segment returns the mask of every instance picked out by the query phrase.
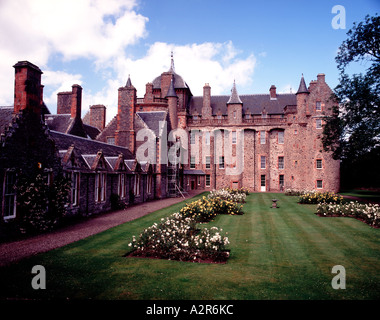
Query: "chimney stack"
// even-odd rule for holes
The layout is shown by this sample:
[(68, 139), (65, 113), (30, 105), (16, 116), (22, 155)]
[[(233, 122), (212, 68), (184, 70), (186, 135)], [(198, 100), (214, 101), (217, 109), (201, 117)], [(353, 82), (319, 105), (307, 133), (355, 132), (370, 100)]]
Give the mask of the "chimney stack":
[(81, 118), (81, 110), (82, 92), (82, 88), (80, 85), (76, 84), (75, 83), (72, 87), (71, 102), (71, 118)]
[(277, 98), (276, 91), (276, 87), (273, 85), (271, 86), (269, 92), (270, 90), (270, 99), (272, 100), (276, 100)]
[(203, 88), (203, 98), (202, 115), (202, 119), (210, 119), (212, 115), (211, 104), (211, 88), (209, 84), (207, 83), (206, 83)]
[(12, 67), (16, 68), (15, 69), (15, 77), (14, 100), (14, 113), (18, 113), (21, 111), (26, 109), (34, 112), (39, 115), (41, 115), (41, 110), (43, 98), (42, 97), (42, 92), (41, 79), (42, 71), (38, 67), (31, 63), (27, 61), (20, 61)]

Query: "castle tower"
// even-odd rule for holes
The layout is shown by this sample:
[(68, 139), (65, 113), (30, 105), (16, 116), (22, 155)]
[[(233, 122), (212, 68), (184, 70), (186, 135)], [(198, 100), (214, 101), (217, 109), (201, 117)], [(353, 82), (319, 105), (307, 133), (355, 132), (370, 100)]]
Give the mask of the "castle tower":
[(242, 111), (243, 103), (240, 98), (237, 91), (235, 80), (231, 91), (231, 95), (227, 103), (228, 115), (228, 122), (231, 123), (236, 124), (240, 124), (242, 121)]
[(308, 105), (307, 100), (310, 93), (307, 87), (304, 78), (302, 73), (302, 75), (299, 87), (297, 93), (296, 92), (297, 104), (297, 112), (302, 120), (305, 120), (306, 115), (308, 115)]
[(132, 85), (130, 77), (129, 77), (125, 87), (118, 88), (118, 104), (117, 125), (117, 129), (115, 133), (115, 141), (116, 145), (127, 147), (133, 154), (135, 151), (135, 143), (134, 120), (135, 112), (137, 96), (137, 92), (136, 88)]
[(173, 78), (172, 77), (171, 81), (166, 97), (168, 99), (168, 103), (169, 117), (172, 129), (176, 129), (178, 126), (178, 118), (177, 111), (178, 97), (175, 91), (174, 86)]

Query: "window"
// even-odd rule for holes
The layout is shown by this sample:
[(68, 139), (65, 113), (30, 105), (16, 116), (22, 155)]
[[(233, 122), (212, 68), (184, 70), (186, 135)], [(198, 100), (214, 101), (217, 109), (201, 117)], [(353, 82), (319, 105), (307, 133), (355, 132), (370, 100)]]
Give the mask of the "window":
[(261, 175), (261, 187), (265, 187), (266, 185), (266, 176), (265, 175)]
[(190, 169), (195, 169), (195, 158), (196, 157), (192, 156), (190, 158)]
[(15, 187), (16, 181), (16, 173), (11, 171), (7, 171), (4, 178), (4, 198), (3, 196), (4, 202), (4, 209), (3, 214), (5, 219), (15, 218), (16, 216), (16, 191)]
[(193, 120), (198, 120), (198, 115), (193, 115)]
[(104, 173), (97, 173), (95, 177), (95, 202), (101, 202), (105, 201), (106, 193), (106, 174)]
[(140, 194), (140, 175), (138, 174), (137, 173), (134, 177), (134, 194), (135, 196), (139, 196)]
[(224, 169), (224, 156), (220, 156), (219, 159), (219, 169)]
[(278, 157), (278, 169), (284, 169), (284, 158), (285, 157), (282, 156)]
[(295, 135), (299, 133), (298, 132), (295, 128), (294, 133)]
[(190, 132), (190, 144), (195, 144), (195, 133), (194, 132)]
[(284, 131), (279, 131), (278, 134), (278, 143), (280, 144), (284, 144)]
[(266, 169), (266, 156), (261, 156), (260, 159), (260, 168), (262, 169)]
[(316, 104), (316, 111), (322, 111), (322, 106), (321, 101), (317, 101)]
[(113, 145), (115, 145), (115, 137), (107, 137), (107, 143)]
[(120, 199), (124, 199), (126, 195), (126, 185), (125, 180), (126, 182), (125, 175), (126, 174), (119, 174), (118, 185), (118, 194), (120, 198)]
[(233, 118), (236, 119), (237, 113), (236, 111), (233, 111)]
[(147, 193), (150, 194), (151, 194), (152, 187), (152, 183), (153, 179), (152, 175), (148, 175), (147, 178)]
[(322, 159), (317, 159), (316, 162), (316, 168), (318, 169), (322, 169)]
[(206, 169), (210, 169), (211, 165), (211, 156), (206, 156), (205, 161), (206, 159)]
[(266, 140), (265, 131), (260, 131), (260, 144), (265, 144), (266, 142)]
[(77, 206), (79, 203), (79, 192), (80, 176), (79, 172), (73, 172), (71, 176), (71, 200), (72, 206)]
[(237, 132), (236, 131), (232, 131), (232, 144), (236, 144), (237, 142)]
[(322, 189), (323, 187), (323, 181), (321, 180), (317, 180), (317, 189)]
[(206, 187), (210, 187), (211, 183), (210, 182), (210, 175), (206, 175), (205, 182)]
[(205, 133), (205, 141), (206, 145), (210, 145), (210, 133), (211, 132), (207, 131)]
[(199, 176), (197, 176), (197, 181), (198, 187), (201, 183), (201, 177)]
[(316, 129), (321, 129), (322, 127), (322, 120), (320, 119), (316, 119)]
[(283, 190), (284, 186), (284, 175), (279, 175), (279, 186), (280, 190)]

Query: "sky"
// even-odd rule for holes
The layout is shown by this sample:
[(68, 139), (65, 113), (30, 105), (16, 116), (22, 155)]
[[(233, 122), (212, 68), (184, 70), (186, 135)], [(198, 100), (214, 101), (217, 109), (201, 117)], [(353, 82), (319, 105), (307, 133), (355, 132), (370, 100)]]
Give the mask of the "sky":
[[(234, 81), (239, 94), (253, 94), (268, 93), (271, 85), (276, 85), (278, 93), (297, 92), (302, 73), (307, 84), (321, 73), (326, 74), (326, 81), (332, 89), (338, 84), (339, 76), (335, 60), (340, 45), (347, 37), (348, 30), (356, 23), (363, 21), (366, 15), (380, 14), (380, 0), (349, 1), (345, 0), (322, 0), (318, 1), (292, 0), (252, 1), (232, 0), (0, 0), (0, 106), (13, 106), (14, 86), (14, 65), (19, 61), (27, 60), (40, 67), (43, 72), (44, 100), (52, 114), (56, 114), (57, 92), (70, 91), (73, 84), (79, 84), (83, 87), (82, 108), (82, 118), (89, 109), (89, 105), (104, 104), (107, 108), (107, 123), (117, 114), (117, 89), (125, 85), (129, 75), (139, 98), (144, 96), (146, 84), (170, 68), (171, 56), (173, 51), (175, 70), (188, 84), (194, 96), (202, 95), (204, 83), (209, 83), (212, 95), (229, 95)], [(353, 67), (353, 72), (365, 72), (365, 63)]]

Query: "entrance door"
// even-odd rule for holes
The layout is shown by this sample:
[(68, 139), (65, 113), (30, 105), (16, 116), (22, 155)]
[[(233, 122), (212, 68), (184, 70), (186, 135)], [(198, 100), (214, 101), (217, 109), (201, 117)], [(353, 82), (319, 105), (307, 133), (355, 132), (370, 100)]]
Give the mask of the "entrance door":
[(193, 180), (191, 180), (191, 190), (194, 190), (195, 188), (195, 181)]
[(265, 175), (261, 175), (261, 192), (265, 192), (266, 190), (266, 177)]

